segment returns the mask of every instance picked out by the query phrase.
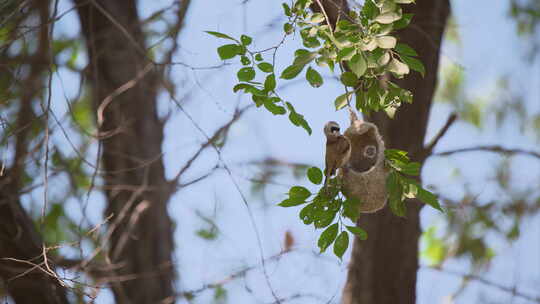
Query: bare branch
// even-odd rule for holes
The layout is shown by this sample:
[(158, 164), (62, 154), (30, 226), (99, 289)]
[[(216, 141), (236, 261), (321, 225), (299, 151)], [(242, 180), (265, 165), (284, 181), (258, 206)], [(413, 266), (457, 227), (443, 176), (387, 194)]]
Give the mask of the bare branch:
[(462, 277), (465, 280), (473, 280), (480, 283), (500, 290), (511, 294), (514, 296), (534, 302), (540, 303), (540, 296), (534, 296), (526, 294), (522, 292), (518, 291), (516, 287), (508, 287), (492, 281), (484, 278), (476, 274), (466, 273), (461, 272), (452, 270), (444, 269), (439, 267), (429, 266), (423, 266), (426, 268), (444, 273)]
[(236, 110), (232, 118), (225, 124), (215, 131), (211, 137), (208, 137), (206, 142), (202, 144), (198, 151), (193, 155), (179, 171), (173, 179), (169, 182), (172, 187), (176, 188), (180, 178), (191, 166), (195, 160), (199, 157), (202, 152), (207, 148), (214, 145), (219, 138), (227, 133), (232, 125), (240, 118), (244, 112), (253, 106), (248, 106), (240, 110)]
[(463, 148), (430, 154), (436, 156), (447, 156), (459, 153), (470, 152), (476, 152), (481, 151), (497, 153), (508, 155), (519, 154), (530, 156), (540, 159), (540, 152), (524, 150), (515, 148), (517, 149), (506, 148), (499, 145), (488, 145), (484, 146), (480, 146)]
[(420, 159), (423, 160), (430, 156), (432, 154), (433, 150), (435, 147), (444, 136), (452, 125), (454, 124), (458, 117), (456, 113), (452, 113), (448, 118), (444, 126), (443, 127), (433, 139), (421, 152)]

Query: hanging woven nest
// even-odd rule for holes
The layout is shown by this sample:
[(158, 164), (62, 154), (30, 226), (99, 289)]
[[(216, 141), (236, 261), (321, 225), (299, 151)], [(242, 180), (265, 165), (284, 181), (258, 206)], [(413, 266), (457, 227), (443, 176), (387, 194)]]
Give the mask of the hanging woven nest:
[(361, 203), (359, 208), (361, 213), (372, 213), (377, 211), (384, 207), (387, 199), (386, 186), (386, 178), (389, 172), (385, 168), (384, 159), (385, 161), (384, 152), (385, 148), (384, 143), (376, 125), (358, 119), (355, 114), (351, 111), (351, 124), (344, 134), (350, 141), (352, 149), (350, 158), (347, 164), (341, 168), (340, 173), (343, 182), (343, 186), (342, 190), (346, 197), (351, 198), (358, 199)]

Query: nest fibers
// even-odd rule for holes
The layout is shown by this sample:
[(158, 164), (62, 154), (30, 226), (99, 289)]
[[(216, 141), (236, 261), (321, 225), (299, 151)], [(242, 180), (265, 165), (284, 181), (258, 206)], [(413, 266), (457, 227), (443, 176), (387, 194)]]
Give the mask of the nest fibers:
[(361, 213), (372, 213), (377, 211), (384, 207), (387, 199), (386, 186), (386, 178), (389, 172), (385, 168), (384, 143), (379, 133), (378, 128), (374, 124), (360, 120), (351, 112), (351, 124), (344, 134), (350, 141), (352, 149), (350, 158), (347, 164), (341, 168), (340, 172), (343, 183), (343, 192), (346, 197), (357, 199), (361, 202), (359, 209)]

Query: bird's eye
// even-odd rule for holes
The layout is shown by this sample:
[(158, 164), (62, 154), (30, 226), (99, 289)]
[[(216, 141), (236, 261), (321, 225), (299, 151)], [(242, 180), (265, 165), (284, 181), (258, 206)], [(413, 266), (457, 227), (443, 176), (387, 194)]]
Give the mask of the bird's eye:
[(340, 128), (338, 127), (333, 126), (333, 127), (330, 128), (331, 132), (339, 132)]

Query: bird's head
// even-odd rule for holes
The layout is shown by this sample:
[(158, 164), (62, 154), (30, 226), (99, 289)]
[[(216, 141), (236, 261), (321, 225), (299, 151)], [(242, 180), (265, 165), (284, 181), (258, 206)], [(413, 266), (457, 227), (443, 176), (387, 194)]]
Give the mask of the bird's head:
[(327, 138), (332, 137), (336, 137), (340, 135), (340, 127), (338, 123), (334, 121), (331, 121), (327, 122), (324, 128), (324, 134), (325, 134)]

